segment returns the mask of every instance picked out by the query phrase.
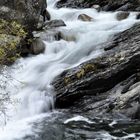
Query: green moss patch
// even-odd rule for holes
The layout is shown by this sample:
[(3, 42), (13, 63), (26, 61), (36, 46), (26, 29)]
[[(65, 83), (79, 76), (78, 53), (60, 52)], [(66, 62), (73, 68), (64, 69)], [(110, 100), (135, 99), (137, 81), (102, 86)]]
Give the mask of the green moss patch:
[(7, 65), (13, 63), (18, 57), (19, 59), (20, 54), (18, 53), (17, 48), (21, 42), (21, 40), (22, 40), (26, 37), (27, 33), (22, 26), (23, 25), (21, 25), (14, 21), (10, 22), (8, 22), (5, 20), (0, 19), (0, 65)]
[(89, 63), (84, 65), (73, 75), (69, 76), (68, 76), (64, 78), (64, 82), (66, 86), (67, 85), (73, 82), (73, 80), (78, 80), (82, 78), (88, 74), (89, 73), (96, 72), (96, 71), (98, 68), (99, 67), (95, 64)]
[(17, 46), (20, 42), (20, 38), (18, 37), (13, 36), (4, 34), (0, 34), (0, 64), (3, 65), (7, 65), (12, 63), (18, 58), (19, 58), (20, 55), (17, 51)]
[(24, 38), (27, 34), (27, 33), (22, 25), (17, 23), (16, 21), (8, 22), (6, 20), (0, 19), (0, 34), (6, 34), (20, 37)]

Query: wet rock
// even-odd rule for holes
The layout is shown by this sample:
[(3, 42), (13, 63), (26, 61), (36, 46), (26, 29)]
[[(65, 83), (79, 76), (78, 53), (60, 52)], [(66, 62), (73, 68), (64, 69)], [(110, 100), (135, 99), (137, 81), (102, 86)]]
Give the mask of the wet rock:
[(47, 9), (45, 9), (42, 15), (43, 17), (43, 21), (50, 20), (51, 18), (51, 16)]
[(40, 15), (39, 20), (37, 25), (37, 29), (41, 29), (44, 23), (44, 19), (43, 16)]
[(37, 55), (44, 52), (45, 50), (45, 43), (40, 39), (37, 39), (33, 40), (33, 41), (30, 49), (31, 53)]
[(49, 29), (63, 26), (67, 26), (66, 25), (63, 20), (53, 20), (45, 22), (43, 26), (45, 29)]
[(71, 107), (71, 109), (78, 108), (79, 111), (84, 112), (90, 112), (95, 114), (108, 113), (120, 113), (128, 117), (132, 118), (136, 113), (138, 109), (134, 108), (135, 104), (139, 103), (139, 94), (140, 82), (139, 84), (140, 78), (139, 74), (140, 64), (139, 66), (140, 60), (140, 51), (139, 46), (140, 40), (139, 35), (140, 37), (140, 24), (136, 24), (131, 28), (119, 34), (114, 36), (114, 39), (105, 45), (110, 47), (111, 49), (105, 52), (104, 55), (98, 58), (90, 60), (74, 68), (65, 71), (56, 78), (53, 83), (56, 93), (56, 107), (61, 108)]
[(35, 38), (40, 38), (42, 40), (46, 41), (51, 42), (55, 40), (59, 41), (62, 37), (62, 33), (59, 31), (52, 29), (54, 30), (47, 30), (43, 31), (33, 32), (34, 39)]
[(93, 19), (93, 18), (85, 14), (81, 14), (78, 16), (78, 20), (85, 21), (92, 21)]
[(124, 5), (117, 9), (117, 11), (130, 11), (128, 10), (133, 8), (133, 4), (129, 2), (125, 4)]
[(45, 14), (46, 20), (50, 20), (51, 19), (51, 15), (50, 14), (46, 9)]
[(43, 18), (42, 14), (41, 16), (40, 14), (39, 20), (37, 26), (37, 30), (41, 30), (42, 29), (44, 25), (44, 21), (46, 21), (47, 19), (47, 21), (51, 19), (51, 17), (48, 11), (46, 10)]
[(63, 7), (79, 8), (89, 8), (93, 6), (91, 5), (100, 5), (103, 10), (108, 11), (115, 11), (119, 9), (123, 11), (138, 11), (140, 10), (139, 6), (140, 2), (139, 0), (132, 1), (128, 0), (81, 0), (83, 1), (79, 0), (60, 0), (62, 1), (58, 1), (57, 6), (58, 8)]
[(137, 13), (136, 19), (140, 19), (140, 12), (138, 15)]
[(137, 107), (137, 109), (134, 115), (134, 119), (140, 119), (140, 103)]
[(44, 42), (43, 43), (44, 40), (40, 37), (35, 37), (37, 38), (33, 38), (28, 46), (28, 44), (22, 44), (22, 47), (20, 49), (20, 54), (22, 57), (26, 57), (30, 55), (30, 54), (37, 55), (43, 53), (44, 53), (45, 49), (45, 45), (46, 46)]
[(136, 11), (140, 11), (140, 6), (136, 8)]
[(128, 17), (130, 13), (128, 12), (118, 12), (116, 16), (117, 20), (119, 20), (120, 21), (125, 19), (128, 18)]
[(93, 8), (97, 10), (99, 13), (101, 11), (101, 7), (98, 5), (92, 5), (91, 9), (92, 8)]
[(60, 0), (62, 1), (58, 1), (57, 6), (58, 8), (63, 7), (79, 8), (88, 8), (93, 6), (94, 5), (101, 5), (99, 4), (103, 2), (102, 0), (100, 3), (96, 1), (98, 0), (95, 1), (91, 0)]
[(64, 34), (62, 33), (60, 34), (62, 39), (68, 41), (68, 42), (71, 41), (76, 41), (76, 39), (75, 35), (71, 35), (67, 33), (66, 35), (66, 33)]
[[(118, 11), (118, 9), (122, 9), (122, 11), (129, 11), (130, 9), (130, 12), (133, 8), (134, 9), (135, 2), (129, 3), (129, 0), (118, 0), (116, 1), (108, 0), (106, 5), (103, 6), (103, 10), (108, 11)], [(130, 6), (131, 4), (131, 8)]]

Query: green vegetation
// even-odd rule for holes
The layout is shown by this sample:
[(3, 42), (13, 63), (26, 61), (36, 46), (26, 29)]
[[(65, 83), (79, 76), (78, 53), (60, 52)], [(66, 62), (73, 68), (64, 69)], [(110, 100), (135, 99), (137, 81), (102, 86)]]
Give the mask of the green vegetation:
[(19, 24), (15, 21), (9, 22), (5, 20), (1, 19), (0, 20), (0, 34), (6, 34), (20, 37), (24, 38), (27, 34), (27, 33), (24, 29), (24, 27), (20, 24)]
[(65, 76), (64, 81), (66, 85), (70, 83), (71, 80), (70, 77), (66, 77)]
[(78, 71), (76, 75), (78, 79), (82, 78), (83, 76), (92, 71), (95, 71), (97, 68), (95, 64), (87, 64), (82, 67), (84, 68), (82, 68)]
[(77, 78), (75, 79), (81, 79), (82, 78), (87, 74), (91, 72), (95, 72), (97, 69), (97, 68), (96, 64), (95, 64), (90, 63), (85, 65), (80, 69), (79, 70), (79, 71), (75, 73), (75, 74), (74, 78), (72, 76), (68, 76), (64, 78), (64, 83), (67, 85), (71, 83), (72, 83), (73, 80), (71, 80)]
[(0, 19), (0, 65), (7, 65), (11, 64), (18, 58), (19, 58), (20, 55), (17, 50), (17, 46), (19, 46), (21, 41), (22, 40), (26, 37), (27, 33), (22, 26), (23, 25), (21, 25), (14, 21), (10, 22), (6, 21), (7, 20)]
[(82, 68), (81, 70), (80, 68), (80, 72), (79, 70), (76, 75), (78, 79), (82, 78), (85, 74), (85, 70)]

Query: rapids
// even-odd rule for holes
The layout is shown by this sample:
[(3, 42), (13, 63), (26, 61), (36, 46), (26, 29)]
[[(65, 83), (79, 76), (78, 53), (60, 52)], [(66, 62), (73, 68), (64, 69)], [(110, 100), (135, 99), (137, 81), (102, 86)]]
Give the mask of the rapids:
[[(4, 93), (9, 93), (11, 100), (10, 104), (6, 104), (7, 111), (6, 109), (7, 114), (6, 119), (2, 114), (1, 119), (0, 136), (0, 140), (20, 140), (24, 139), (33, 140), (49, 140), (58, 139), (57, 136), (54, 139), (49, 132), (56, 129), (52, 124), (44, 126), (46, 127), (50, 127), (50, 131), (44, 131), (42, 123), (44, 119), (46, 124), (57, 120), (61, 120), (60, 129), (63, 133), (63, 123), (68, 122), (66, 116), (60, 111), (55, 110), (54, 106), (55, 98), (54, 92), (51, 83), (56, 76), (65, 70), (71, 68), (80, 64), (85, 61), (103, 54), (104, 53), (102, 45), (115, 34), (123, 31), (131, 27), (135, 23), (137, 22), (136, 17), (136, 13), (132, 12), (128, 18), (121, 21), (117, 21), (116, 16), (117, 12), (98, 12), (94, 9), (73, 9), (65, 8), (57, 9), (55, 6), (57, 0), (48, 0), (48, 10), (51, 15), (51, 19), (62, 19), (67, 26), (65, 27), (60, 27), (56, 29), (61, 32), (68, 38), (74, 38), (74, 40), (67, 41), (62, 39), (58, 41), (51, 39), (45, 42), (46, 46), (45, 53), (35, 56), (31, 56), (27, 58), (22, 58), (18, 60), (14, 65), (4, 71), (4, 77), (2, 74), (0, 77), (4, 87), (5, 88), (0, 91)], [(83, 14), (83, 13), (93, 17), (94, 20), (90, 22), (84, 22), (77, 19), (78, 15)], [(39, 137), (41, 131), (49, 134), (43, 138)], [(109, 140), (110, 135), (105, 133), (104, 134), (104, 138), (108, 137)], [(63, 119), (58, 119), (60, 116), (65, 116)], [(84, 122), (84, 117), (82, 117), (82, 121)], [(57, 127), (59, 128), (59, 124)]]

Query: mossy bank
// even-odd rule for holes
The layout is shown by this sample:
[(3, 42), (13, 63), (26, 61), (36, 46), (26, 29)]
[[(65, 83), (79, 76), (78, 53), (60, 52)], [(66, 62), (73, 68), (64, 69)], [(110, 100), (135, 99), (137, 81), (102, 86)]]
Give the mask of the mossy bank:
[(9, 65), (13, 63), (16, 59), (20, 57), (20, 53), (19, 49), (22, 41), (26, 38), (27, 33), (22, 25), (18, 23), (15, 21), (9, 22), (5, 20), (1, 19), (0, 20), (0, 65)]

